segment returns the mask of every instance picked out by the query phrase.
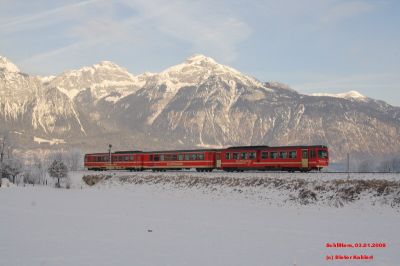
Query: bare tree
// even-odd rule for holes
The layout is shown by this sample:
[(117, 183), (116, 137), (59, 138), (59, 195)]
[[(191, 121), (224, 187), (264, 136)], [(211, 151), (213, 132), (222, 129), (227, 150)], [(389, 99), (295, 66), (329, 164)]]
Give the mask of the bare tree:
[(390, 165), (388, 160), (382, 160), (379, 164), (378, 168), (377, 166), (378, 171), (383, 172), (390, 172)]
[(12, 155), (14, 147), (14, 142), (8, 130), (3, 130), (0, 134), (0, 163), (5, 161), (8, 157), (8, 159), (12, 158)]
[(68, 152), (67, 153), (65, 157), (66, 157), (66, 162), (68, 167), (70, 171), (76, 171), (82, 167), (83, 155), (83, 151), (77, 148), (74, 148)]
[(33, 165), (35, 170), (34, 170), (38, 178), (39, 183), (44, 184), (44, 183), (46, 179), (46, 169), (45, 162), (39, 157), (35, 155), (33, 158)]
[(368, 160), (365, 160), (360, 163), (359, 163), (358, 167), (358, 171), (361, 172), (370, 172), (374, 171), (374, 167), (375, 167), (373, 162), (372, 161), (367, 159)]
[(15, 178), (17, 174), (21, 172), (22, 165), (19, 161), (12, 158), (13, 148), (14, 147), (13, 142), (8, 130), (3, 130), (0, 134), (0, 180), (3, 178), (8, 178), (10, 181), (15, 182)]

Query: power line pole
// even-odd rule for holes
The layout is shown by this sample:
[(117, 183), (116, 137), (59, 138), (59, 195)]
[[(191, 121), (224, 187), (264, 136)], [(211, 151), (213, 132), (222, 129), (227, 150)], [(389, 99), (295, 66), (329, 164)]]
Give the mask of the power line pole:
[(347, 154), (347, 168), (348, 178), (350, 178), (350, 156), (348, 152)]
[(108, 145), (109, 149), (108, 148), (109, 156), (109, 166), (110, 168), (112, 163), (111, 152), (112, 144), (110, 144)]

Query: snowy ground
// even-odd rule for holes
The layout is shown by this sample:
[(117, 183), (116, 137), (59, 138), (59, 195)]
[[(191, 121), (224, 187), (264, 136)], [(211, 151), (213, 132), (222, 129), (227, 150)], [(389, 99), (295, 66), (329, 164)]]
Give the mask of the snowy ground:
[[(147, 184), (121, 183), (118, 177), (130, 174), (122, 172), (107, 180), (92, 187), (86, 186), (80, 179), (85, 172), (71, 173), (73, 180), (72, 189), (56, 189), (48, 187), (9, 187), (0, 189), (0, 265), (263, 265), (280, 266), (361, 265), (398, 266), (400, 261), (400, 213), (398, 208), (393, 208), (388, 205), (369, 205), (368, 201), (349, 204), (339, 208), (316, 204), (305, 205), (297, 204), (279, 204), (281, 196), (273, 193), (266, 198), (254, 197), (245, 193), (233, 193), (231, 189), (206, 190), (195, 188), (181, 188), (167, 184)], [(365, 243), (383, 242), (388, 246), (384, 248), (325, 248), (326, 242)], [(373, 259), (368, 261), (326, 261), (326, 255), (357, 255), (374, 255)], [(364, 175), (356, 178), (400, 180), (398, 175), (372, 176)], [(226, 173), (190, 173), (190, 175), (218, 178)], [(301, 175), (310, 179), (330, 179), (329, 174)], [(266, 174), (260, 173), (236, 174), (245, 178)], [(276, 173), (269, 173), (274, 178), (281, 175)], [(138, 173), (144, 177), (153, 173)], [(294, 178), (285, 174), (281, 174), (283, 178)], [(169, 177), (175, 173), (161, 173)]]

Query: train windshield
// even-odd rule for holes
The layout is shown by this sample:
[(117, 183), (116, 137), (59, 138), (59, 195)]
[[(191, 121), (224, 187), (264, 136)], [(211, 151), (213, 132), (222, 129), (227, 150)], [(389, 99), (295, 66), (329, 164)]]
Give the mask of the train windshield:
[(318, 157), (324, 159), (328, 158), (328, 154), (326, 150), (319, 150), (318, 153)]

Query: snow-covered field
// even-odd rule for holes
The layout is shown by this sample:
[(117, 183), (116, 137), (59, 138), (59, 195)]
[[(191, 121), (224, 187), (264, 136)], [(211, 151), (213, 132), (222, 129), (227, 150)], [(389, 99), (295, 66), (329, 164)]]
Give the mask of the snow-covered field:
[[(186, 187), (170, 183), (138, 184), (137, 180), (158, 175), (168, 178), (175, 175), (184, 178), (181, 173), (133, 173), (123, 172), (111, 174), (111, 178), (90, 187), (81, 182), (81, 177), (89, 172), (76, 172), (71, 174), (73, 181), (72, 189), (56, 189), (48, 187), (29, 186), (21, 187), (12, 186), (0, 189), (0, 265), (264, 265), (279, 266), (362, 265), (397, 266), (400, 262), (400, 209), (377, 201), (373, 206), (367, 196), (340, 207), (328, 206), (324, 204), (311, 204), (305, 205), (290, 201), (282, 203), (282, 191), (243, 187), (243, 192), (234, 187), (227, 187), (217, 184), (208, 188), (193, 186)], [(325, 248), (326, 243), (334, 242), (355, 243), (386, 243), (386, 248)], [(274, 173), (241, 173), (228, 176), (243, 178), (264, 177), (294, 179), (293, 175)], [(373, 260), (326, 260), (326, 255), (373, 255)], [(309, 180), (336, 178), (348, 178), (342, 174), (310, 174), (295, 176)], [(350, 178), (364, 179), (379, 179), (400, 180), (398, 175), (370, 176), (366, 174)], [(192, 173), (185, 173), (195, 177), (222, 178), (227, 173)], [(124, 176), (135, 175), (133, 179)]]

